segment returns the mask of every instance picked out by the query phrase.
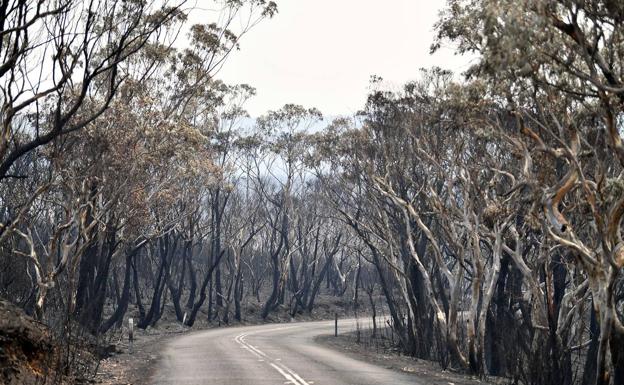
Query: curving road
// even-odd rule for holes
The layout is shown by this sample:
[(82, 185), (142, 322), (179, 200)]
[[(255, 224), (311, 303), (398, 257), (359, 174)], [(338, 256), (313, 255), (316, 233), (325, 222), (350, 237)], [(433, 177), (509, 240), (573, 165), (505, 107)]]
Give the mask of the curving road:
[[(414, 376), (394, 371), (350, 358), (339, 352), (320, 346), (314, 342), (314, 336), (333, 333), (334, 321), (322, 321), (216, 329), (188, 334), (169, 343), (151, 379), (151, 384), (203, 384), (252, 385), (280, 385), (284, 384), (301, 385), (335, 385), (342, 384), (364, 385), (391, 384), (395, 385), (410, 384), (419, 384)], [(354, 328), (354, 321), (340, 320), (339, 326), (341, 333)]]

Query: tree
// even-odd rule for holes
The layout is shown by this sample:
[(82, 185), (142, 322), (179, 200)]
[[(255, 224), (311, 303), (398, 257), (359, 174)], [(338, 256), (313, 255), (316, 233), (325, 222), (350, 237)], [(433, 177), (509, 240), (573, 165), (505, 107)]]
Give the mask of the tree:
[[(522, 156), (526, 165), (517, 186), (527, 186), (533, 193), (532, 199), (537, 208), (535, 214), (543, 225), (544, 236), (566, 250), (571, 260), (587, 279), (600, 330), (597, 356), (587, 358), (597, 360), (596, 383), (609, 384), (611, 374), (606, 359), (609, 348), (613, 367), (613, 382), (618, 383), (624, 379), (621, 343), (624, 330), (614, 291), (620, 281), (621, 269), (621, 231), (620, 226), (623, 201), (618, 187), (623, 156), (621, 135), (616, 118), (621, 114), (624, 97), (621, 75), (622, 63), (622, 5), (611, 1), (514, 3), (501, 1), (491, 3), (477, 1), (469, 5), (464, 2), (452, 2), (438, 26), (440, 39), (450, 39), (458, 43), (459, 50), (477, 52), (481, 58), (469, 74), (497, 85), (489, 91), (506, 99), (506, 107), (516, 116), (516, 125), (511, 132), (504, 130), (503, 134)], [(478, 28), (467, 26), (479, 18)]]

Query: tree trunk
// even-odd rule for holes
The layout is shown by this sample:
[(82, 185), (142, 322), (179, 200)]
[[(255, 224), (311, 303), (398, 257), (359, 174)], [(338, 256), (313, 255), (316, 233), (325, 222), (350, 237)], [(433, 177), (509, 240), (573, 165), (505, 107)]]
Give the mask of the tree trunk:
[(309, 296), (309, 300), (306, 309), (308, 313), (311, 313), (313, 309), (315, 299), (317, 295), (324, 278), (327, 273), (333, 257), (327, 256), (326, 260), (313, 285)]
[(197, 315), (207, 296), (206, 291), (208, 285), (211, 281), (211, 277), (213, 272), (219, 264), (224, 254), (223, 249), (216, 257), (216, 259), (210, 267), (206, 273), (203, 281), (199, 291), (199, 297), (197, 302), (193, 306), (190, 314), (187, 320), (187, 325), (192, 327), (196, 319)]
[(614, 373), (613, 382), (615, 384), (624, 384), (624, 334), (620, 333), (614, 328), (611, 336), (610, 343), (610, 349), (613, 368), (613, 375)]
[(139, 312), (139, 319), (145, 318), (145, 310), (144, 306), (142, 302), (142, 298), (140, 289), (140, 285), (137, 267), (136, 266), (136, 260), (132, 260), (133, 281), (132, 279), (134, 288), (136, 304), (138, 308)]
[(131, 252), (126, 255), (125, 262), (124, 284), (121, 296), (115, 311), (99, 328), (100, 333), (106, 333), (113, 325), (120, 326), (123, 321), (123, 318), (127, 310), (130, 297), (131, 286), (130, 282), (132, 269), (132, 262), (135, 255), (139, 252), (143, 245), (143, 243), (133, 249)]
[(161, 262), (158, 271), (157, 277), (153, 291), (152, 299), (150, 307), (145, 317), (140, 320), (137, 325), (138, 328), (145, 329), (149, 326), (153, 325), (154, 320), (157, 316), (160, 310), (161, 304), (162, 295), (165, 287), (164, 283), (167, 278), (166, 273), (167, 268), (167, 264), (166, 257), (163, 257), (161, 251)]

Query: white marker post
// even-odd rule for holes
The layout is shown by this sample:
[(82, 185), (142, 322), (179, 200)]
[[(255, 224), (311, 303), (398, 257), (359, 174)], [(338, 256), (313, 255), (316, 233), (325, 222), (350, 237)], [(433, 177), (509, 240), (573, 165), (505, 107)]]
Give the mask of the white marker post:
[(134, 341), (133, 333), (133, 329), (134, 325), (133, 318), (129, 318), (129, 353), (132, 354), (133, 352), (133, 339)]
[(186, 311), (184, 314), (182, 323), (184, 327), (186, 325), (187, 313)]

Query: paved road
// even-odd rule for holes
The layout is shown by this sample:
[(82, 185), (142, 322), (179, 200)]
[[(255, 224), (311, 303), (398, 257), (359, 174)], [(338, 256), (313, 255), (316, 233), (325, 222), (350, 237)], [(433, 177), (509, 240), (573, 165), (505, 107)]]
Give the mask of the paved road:
[[(333, 333), (334, 321), (311, 322), (267, 325), (218, 329), (193, 333), (181, 337), (169, 343), (151, 380), (151, 384), (203, 384), (252, 385), (340, 385), (344, 384), (363, 385), (387, 385), (418, 384), (414, 376), (394, 371), (350, 358), (339, 352), (320, 346), (313, 341), (314, 336)], [(354, 322), (341, 320), (338, 327), (343, 332), (354, 327)]]

